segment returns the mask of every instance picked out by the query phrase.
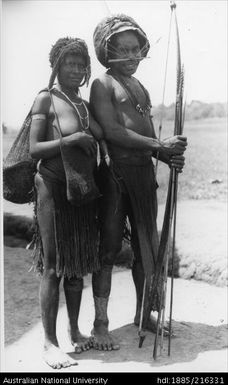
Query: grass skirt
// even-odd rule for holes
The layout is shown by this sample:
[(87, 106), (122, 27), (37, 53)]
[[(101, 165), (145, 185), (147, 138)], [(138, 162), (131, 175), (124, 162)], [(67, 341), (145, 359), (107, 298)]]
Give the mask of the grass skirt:
[[(42, 273), (44, 266), (44, 249), (42, 243), (42, 238), (40, 229), (39, 218), (46, 215), (52, 215), (51, 223), (54, 225), (50, 229), (50, 237), (54, 236), (55, 242), (56, 266), (56, 273), (58, 277), (63, 276), (70, 278), (75, 277), (79, 278), (84, 276), (89, 273), (99, 270), (98, 247), (99, 236), (97, 208), (97, 203), (95, 200), (85, 205), (78, 207), (71, 205), (68, 201), (66, 195), (66, 183), (50, 180), (50, 173), (47, 178), (44, 174), (44, 168), (42, 168), (42, 175), (39, 174), (40, 179), (49, 189), (47, 196), (38, 196), (42, 193), (36, 188), (35, 211), (36, 228), (35, 237), (34, 260), (36, 270)], [(48, 205), (54, 207), (49, 214), (45, 214), (48, 210)], [(42, 204), (38, 204), (41, 199)], [(47, 208), (45, 211), (45, 204)]]

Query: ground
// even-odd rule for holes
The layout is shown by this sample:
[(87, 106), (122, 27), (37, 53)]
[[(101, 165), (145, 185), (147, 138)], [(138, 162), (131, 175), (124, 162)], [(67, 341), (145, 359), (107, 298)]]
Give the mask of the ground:
[[(135, 308), (135, 295), (130, 270), (117, 268), (113, 276), (113, 281), (109, 312), (110, 320), (110, 328), (120, 341), (121, 349), (116, 352), (100, 352), (92, 350), (75, 357), (80, 365), (65, 369), (60, 372), (180, 372), (227, 372), (227, 261), (226, 238), (227, 234), (226, 209), (226, 202), (207, 201), (181, 201), (178, 206), (177, 229), (177, 250), (180, 257), (179, 270), (181, 277), (174, 280), (173, 326), (175, 335), (171, 342), (171, 357), (167, 356), (167, 339), (164, 340), (164, 349), (155, 362), (152, 357), (154, 334), (148, 333), (142, 348), (138, 349), (138, 329), (132, 324)], [(5, 362), (4, 369), (9, 372), (56, 372), (43, 363), (41, 356), (43, 333), (39, 316), (38, 295), (39, 280), (29, 273), (24, 273), (24, 279), (21, 270), (21, 260), (24, 254), (26, 265), (29, 269), (28, 251), (21, 249), (14, 249), (14, 258), (10, 247), (5, 250), (5, 260), (8, 265), (18, 263), (18, 270), (22, 280), (30, 279), (30, 286), (23, 295), (23, 284), (19, 285), (10, 278), (11, 288), (6, 296), (10, 304), (11, 318), (11, 325), (9, 329), (14, 329), (12, 319), (17, 319), (16, 335), (5, 348)], [(94, 315), (90, 278), (88, 276), (83, 294), (82, 307), (80, 318), (83, 332), (90, 333)], [(62, 296), (58, 322), (58, 334), (61, 346), (68, 353), (75, 356), (69, 343), (66, 331), (67, 324), (65, 304)], [(158, 223), (160, 227), (164, 207), (160, 206)], [(19, 290), (18, 303), (12, 300), (12, 291), (16, 297)], [(170, 284), (169, 279), (167, 299), (169, 298)], [(27, 330), (25, 334), (25, 322), (32, 323), (26, 326)], [(14, 260), (6, 257), (10, 255)], [(6, 273), (5, 280), (9, 278)], [(24, 334), (19, 334), (22, 329)]]
[[(164, 339), (164, 349), (161, 356), (159, 349), (157, 361), (153, 360), (152, 356), (154, 340), (154, 334), (148, 333), (141, 349), (138, 348), (138, 330), (132, 323), (135, 305), (134, 290), (130, 270), (116, 272), (113, 277), (113, 287), (111, 295), (109, 312), (110, 318), (110, 329), (120, 342), (121, 350), (111, 352), (101, 352), (93, 350), (77, 355), (73, 354), (72, 348), (69, 342), (66, 330), (67, 322), (65, 305), (61, 307), (58, 318), (58, 334), (61, 347), (72, 356), (76, 358), (79, 365), (60, 370), (64, 372), (131, 372), (189, 372), (193, 371), (218, 372), (227, 371), (227, 309), (225, 305), (227, 300), (227, 293), (225, 288), (217, 287), (193, 280), (175, 279), (174, 288), (173, 326), (175, 335), (171, 341), (171, 357), (167, 356), (167, 338)], [(7, 372), (57, 372), (43, 363), (41, 354), (43, 333), (40, 321), (36, 326), (16, 342), (5, 349), (5, 368)], [(94, 312), (91, 287), (84, 289), (80, 321), (83, 332), (90, 333)], [(169, 281), (168, 292), (169, 297), (170, 285)]]

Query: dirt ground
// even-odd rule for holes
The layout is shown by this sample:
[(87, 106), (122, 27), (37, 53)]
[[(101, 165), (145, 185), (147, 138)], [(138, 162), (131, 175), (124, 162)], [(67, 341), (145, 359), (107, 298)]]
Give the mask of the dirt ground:
[[(110, 328), (119, 341), (121, 347), (120, 351), (104, 352), (91, 350), (79, 355), (74, 354), (67, 336), (67, 320), (66, 309), (63, 305), (59, 312), (57, 330), (60, 346), (78, 361), (78, 365), (66, 369), (56, 370), (49, 368), (42, 360), (42, 346), (43, 332), (40, 322), (20, 339), (5, 349), (5, 362), (4, 367), (7, 372), (97, 372), (222, 372), (227, 372), (227, 288), (216, 287), (203, 282), (192, 280), (175, 279), (174, 286), (173, 328), (175, 336), (171, 341), (171, 356), (167, 356), (167, 338), (164, 339), (164, 348), (161, 355), (159, 349), (157, 361), (153, 360), (152, 356), (154, 341), (154, 334), (148, 332), (142, 348), (138, 349), (138, 330), (132, 323), (135, 307), (135, 297), (133, 284), (130, 271), (118, 271), (113, 276), (113, 283), (109, 310)], [(84, 333), (89, 334), (91, 329), (94, 315), (91, 286), (84, 289), (80, 321), (81, 328)], [(168, 298), (170, 293), (170, 280), (168, 286)]]
[[(167, 356), (167, 341), (165, 337), (163, 350), (155, 362), (152, 357), (154, 334), (148, 333), (142, 348), (138, 349), (138, 329), (132, 324), (135, 308), (135, 293), (130, 270), (124, 270), (118, 269), (113, 275), (113, 282), (109, 308), (110, 328), (120, 342), (121, 350), (113, 352), (100, 352), (91, 350), (76, 357), (80, 365), (61, 370), (61, 372), (163, 372), (228, 372), (227, 350), (228, 342), (227, 317), (227, 250), (226, 246), (227, 230), (226, 203), (211, 201), (181, 201), (178, 207), (177, 228), (177, 244), (178, 252), (181, 256), (179, 269), (182, 277), (174, 280), (173, 326), (175, 335), (171, 342), (171, 356)], [(10, 372), (57, 372), (49, 367), (42, 361), (42, 345), (43, 333), (40, 319), (36, 319), (33, 327), (21, 337), (5, 347), (4, 354), (3, 370)], [(91, 329), (94, 316), (94, 311), (91, 286), (89, 282), (83, 292), (82, 307), (80, 317), (80, 324), (84, 333), (89, 334)], [(60, 344), (65, 351), (74, 356), (67, 335), (67, 319), (64, 301), (61, 301), (57, 327)], [(30, 299), (31, 315), (33, 306), (37, 307), (37, 302)], [(161, 206), (158, 221), (161, 227), (162, 209)], [(167, 299), (169, 298), (170, 284), (169, 279)], [(169, 310), (169, 304), (167, 304), (167, 315)]]

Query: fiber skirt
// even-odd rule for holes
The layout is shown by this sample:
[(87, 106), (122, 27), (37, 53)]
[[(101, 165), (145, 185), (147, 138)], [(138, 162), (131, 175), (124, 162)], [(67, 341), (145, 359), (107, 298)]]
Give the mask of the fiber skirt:
[(78, 207), (72, 205), (67, 201), (66, 192), (66, 184), (63, 182), (51, 180), (51, 173), (44, 174), (46, 169), (42, 168), (42, 172), (38, 172), (35, 177), (36, 194), (35, 201), (35, 217), (36, 227), (34, 243), (34, 262), (36, 271), (43, 272), (46, 255), (49, 251), (51, 243), (55, 246), (56, 266), (56, 273), (58, 277), (63, 276), (69, 278), (75, 277), (80, 278), (88, 274), (99, 270), (100, 266), (98, 257), (99, 235), (97, 201), (95, 200), (88, 204)]

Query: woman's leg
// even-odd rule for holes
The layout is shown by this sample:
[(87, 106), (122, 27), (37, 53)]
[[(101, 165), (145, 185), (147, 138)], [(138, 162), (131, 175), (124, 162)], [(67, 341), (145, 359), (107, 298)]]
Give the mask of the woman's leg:
[(42, 241), (43, 255), (43, 265), (44, 269), (40, 285), (40, 301), (42, 321), (44, 329), (45, 340), (44, 343), (44, 358), (47, 363), (54, 368), (66, 367), (71, 365), (75, 362), (67, 355), (60, 350), (56, 333), (56, 324), (59, 302), (59, 286), (61, 278), (56, 276), (56, 252), (55, 239), (54, 216), (54, 203), (51, 191), (51, 185), (43, 180), (41, 176), (38, 173), (35, 178), (35, 183), (37, 191), (37, 218)]
[(79, 329), (78, 322), (83, 286), (83, 278), (79, 279), (75, 277), (70, 279), (66, 278), (64, 280), (64, 289), (66, 300), (67, 309), (69, 320), (69, 334), (72, 344), (75, 348), (75, 353), (80, 353), (89, 349), (90, 349), (91, 343), (90, 338), (82, 335)]

